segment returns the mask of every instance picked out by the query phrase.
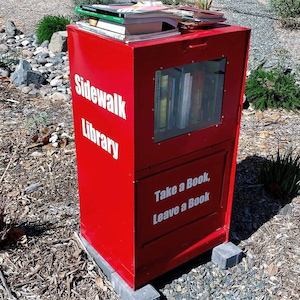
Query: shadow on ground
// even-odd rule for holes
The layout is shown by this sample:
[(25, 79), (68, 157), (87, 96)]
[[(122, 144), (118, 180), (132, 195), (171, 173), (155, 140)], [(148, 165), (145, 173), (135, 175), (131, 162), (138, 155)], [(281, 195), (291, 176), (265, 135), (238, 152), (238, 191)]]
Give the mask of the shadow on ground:
[(281, 204), (279, 200), (266, 191), (262, 184), (260, 183), (259, 178), (260, 167), (267, 159), (257, 156), (249, 156), (244, 160), (237, 164), (237, 168), (232, 213), (231, 219), (230, 238), (234, 243), (238, 243), (242, 240), (249, 238), (254, 232), (275, 215), (276, 215), (281, 208)]

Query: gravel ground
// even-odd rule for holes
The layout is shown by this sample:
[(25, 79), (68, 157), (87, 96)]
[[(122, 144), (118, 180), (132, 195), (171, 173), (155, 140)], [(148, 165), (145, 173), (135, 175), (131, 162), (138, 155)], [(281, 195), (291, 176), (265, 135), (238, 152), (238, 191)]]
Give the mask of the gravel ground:
[(279, 23), (275, 16), (271, 12), (268, 5), (269, 1), (267, 0), (260, 0), (256, 1), (250, 0), (241, 1), (229, 0), (214, 0), (212, 9), (223, 11), (227, 19), (227, 23), (241, 26), (251, 28), (251, 36), (249, 61), (248, 65), (251, 70), (263, 63), (265, 67), (273, 67), (279, 64), (295, 69), (300, 62), (299, 54), (299, 31), (294, 31), (284, 30), (280, 28)]
[(26, 34), (30, 34), (34, 32), (36, 28), (37, 23), (46, 15), (58, 15), (71, 16), (74, 11), (74, 5), (73, 0), (65, 0), (61, 1), (55, 0), (21, 0), (17, 1), (13, 0), (1, 0), (0, 9), (0, 27), (7, 20), (12, 20), (16, 24), (17, 28)]
[[(285, 284), (285, 280), (278, 280), (281, 271), (275, 272), (272, 263), (276, 258), (268, 256), (268, 250), (265, 250), (266, 235), (261, 234), (271, 228), (269, 235), (275, 231), (275, 236), (282, 226), (280, 222), (288, 223), (293, 221), (275, 218), (282, 205), (268, 195), (257, 182), (257, 161), (271, 153), (276, 152), (276, 148), (272, 146), (277, 140), (273, 138), (273, 144), (266, 139), (261, 142), (255, 134), (259, 132), (272, 137), (292, 129), (296, 132), (300, 130), (297, 120), (299, 116), (295, 114), (286, 114), (281, 112), (276, 119), (272, 113), (266, 112), (264, 116), (256, 112), (249, 111), (243, 115), (240, 147), (238, 160), (236, 184), (232, 221), (231, 240), (242, 248), (245, 256), (240, 264), (227, 270), (222, 270), (210, 261), (210, 253), (206, 253), (154, 281), (154, 286), (162, 293), (162, 299), (173, 300), (207, 299), (218, 300), (243, 299), (247, 300), (254, 299), (300, 299), (299, 285)], [(242, 1), (226, 0), (214, 0), (212, 9), (224, 11), (228, 24), (234, 24), (252, 28), (252, 32), (249, 63), (249, 69), (253, 69), (264, 61), (267, 67), (275, 66), (280, 62), (286, 66), (295, 69), (299, 61), (298, 53), (300, 37), (298, 33), (286, 31), (279, 28), (276, 18), (269, 11), (265, 0), (246, 0)], [(288, 235), (294, 228), (299, 229), (299, 213), (296, 209), (299, 200), (292, 205), (296, 227), (291, 226), (283, 235)], [(34, 28), (32, 24), (26, 23), (20, 16), (19, 24), (23, 24), (25, 28)], [(299, 141), (291, 136), (294, 148), (299, 148)], [(0, 9), (0, 21), (4, 10), (3, 5)], [(11, 16), (10, 11), (5, 11), (4, 17)], [(9, 5), (14, 6), (13, 0), (5, 2)], [(299, 267), (299, 261), (295, 260), (295, 269)], [(298, 273), (291, 273), (290, 277), (297, 277)], [(273, 227), (268, 225), (273, 218)], [(278, 263), (279, 269), (284, 267)], [(27, 1), (22, 1), (20, 7)], [(266, 242), (272, 242), (273, 237)], [(48, 4), (57, 1), (51, 0)], [(113, 299), (108, 297), (102, 299)]]

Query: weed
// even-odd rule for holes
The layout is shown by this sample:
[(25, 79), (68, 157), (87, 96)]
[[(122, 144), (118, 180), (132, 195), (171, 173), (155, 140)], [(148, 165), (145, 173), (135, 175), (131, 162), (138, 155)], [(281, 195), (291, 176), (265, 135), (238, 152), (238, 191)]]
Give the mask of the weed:
[(298, 0), (270, 0), (270, 4), (271, 8), (275, 13), (278, 17), (281, 23), (284, 27), (288, 27), (294, 29), (300, 29), (300, 1)]
[(68, 18), (61, 16), (55, 16), (47, 15), (42, 18), (37, 25), (36, 36), (37, 34), (37, 43), (40, 44), (46, 40), (50, 41), (51, 37), (52, 37), (53, 33), (66, 30), (66, 25), (70, 24), (70, 20)]
[(264, 162), (261, 167), (260, 174), (260, 179), (268, 191), (272, 193), (275, 196), (282, 200), (283, 203), (285, 203), (300, 193), (300, 156), (294, 156), (291, 150), (282, 156), (278, 149), (276, 158), (273, 158)]
[(207, 10), (209, 10), (210, 9), (212, 4), (212, 0), (195, 0), (194, 4), (195, 6), (196, 7), (200, 9)]
[(24, 125), (24, 127), (28, 128), (31, 131), (35, 132), (45, 127), (49, 124), (49, 118), (46, 112), (41, 112), (37, 114), (36, 114), (29, 118), (28, 119)]
[(252, 103), (255, 109), (264, 110), (268, 108), (283, 108), (289, 111), (290, 110), (294, 111), (300, 108), (300, 87), (297, 81), (296, 74), (288, 71), (283, 71), (283, 69), (279, 67), (268, 71), (263, 69), (264, 68), (260, 67), (252, 71), (246, 82), (246, 86), (245, 91), (248, 101)]

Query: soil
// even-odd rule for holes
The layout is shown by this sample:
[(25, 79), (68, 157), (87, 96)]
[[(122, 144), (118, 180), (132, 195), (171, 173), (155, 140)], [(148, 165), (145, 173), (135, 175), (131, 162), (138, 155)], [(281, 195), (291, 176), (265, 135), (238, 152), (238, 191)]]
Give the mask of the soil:
[[(79, 299), (119, 299), (112, 291), (110, 284), (93, 263), (87, 259), (85, 252), (81, 248), (76, 235), (79, 231), (79, 214), (74, 140), (73, 139), (72, 110), (70, 102), (55, 102), (39, 97), (32, 98), (23, 94), (9, 82), (0, 81), (0, 117), (2, 121), (0, 127), (0, 204), (5, 213), (4, 219), (5, 223), (0, 225), (0, 231), (3, 235), (0, 241), (0, 248), (6, 250), (0, 252), (0, 269), (2, 276), (2, 286), (0, 280), (0, 299), (6, 299), (10, 291), (18, 299), (25, 299), (27, 295), (39, 299)], [(62, 128), (59, 133), (64, 133), (69, 137), (57, 149), (48, 143), (42, 146), (41, 138), (47, 131), (56, 130), (58, 123)], [(7, 284), (7, 290), (3, 289), (5, 280)]]

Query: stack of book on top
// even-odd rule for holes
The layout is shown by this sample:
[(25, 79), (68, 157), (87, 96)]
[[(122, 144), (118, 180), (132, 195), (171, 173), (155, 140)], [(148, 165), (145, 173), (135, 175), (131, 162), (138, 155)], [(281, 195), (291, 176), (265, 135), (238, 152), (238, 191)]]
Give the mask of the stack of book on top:
[(224, 18), (224, 13), (215, 11), (198, 9), (198, 8), (185, 5), (181, 5), (168, 10), (179, 17), (181, 17), (180, 28), (183, 33), (185, 29), (186, 30), (193, 30), (207, 27), (211, 27), (217, 23), (226, 21), (226, 18)]
[(87, 4), (74, 8), (77, 13), (85, 15), (89, 17), (89, 21), (79, 21), (76, 23), (81, 29), (107, 36), (123, 41), (127, 43), (152, 39), (163, 38), (180, 35), (178, 24), (179, 17), (171, 12), (169, 12), (169, 7), (157, 2), (145, 3), (116, 3), (107, 5), (97, 4)]

